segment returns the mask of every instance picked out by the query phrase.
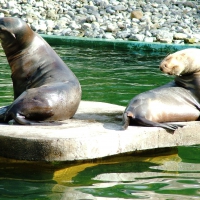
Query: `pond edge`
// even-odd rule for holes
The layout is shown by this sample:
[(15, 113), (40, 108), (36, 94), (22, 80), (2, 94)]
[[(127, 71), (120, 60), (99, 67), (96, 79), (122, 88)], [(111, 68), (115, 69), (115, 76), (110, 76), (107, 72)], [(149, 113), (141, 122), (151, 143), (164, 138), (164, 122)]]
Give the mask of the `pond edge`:
[(79, 37), (67, 36), (47, 35), (41, 34), (42, 37), (51, 45), (66, 45), (83, 47), (98, 48), (110, 48), (116, 50), (126, 50), (131, 51), (129, 50), (146, 51), (153, 51), (168, 52), (172, 52), (180, 50), (187, 48), (200, 48), (200, 44), (173, 44), (163, 43), (151, 42), (153, 43), (147, 42), (130, 41), (120, 40), (114, 40), (95, 38), (87, 38)]

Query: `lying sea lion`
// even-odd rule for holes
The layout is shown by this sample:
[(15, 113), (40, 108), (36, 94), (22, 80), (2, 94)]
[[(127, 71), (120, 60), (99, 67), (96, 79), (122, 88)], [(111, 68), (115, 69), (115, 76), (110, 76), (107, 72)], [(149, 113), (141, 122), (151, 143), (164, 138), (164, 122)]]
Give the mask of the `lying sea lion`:
[(77, 110), (81, 99), (81, 87), (77, 78), (45, 40), (36, 33), (21, 19), (12, 17), (7, 17), (3, 18), (0, 18), (0, 40), (10, 66), (12, 74), (11, 77), (13, 82), (14, 98), (14, 102), (10, 105), (0, 109), (0, 122), (7, 122), (13, 119), (19, 124), (34, 124), (40, 122), (48, 122), (64, 120), (72, 117)]
[(169, 122), (181, 122), (194, 121), (199, 120), (200, 110), (200, 106), (199, 102), (200, 98), (199, 91), (200, 87), (199, 69), (200, 71), (200, 50), (191, 48), (191, 49), (182, 50), (168, 56), (162, 61), (160, 65), (160, 69), (165, 73), (176, 76), (175, 80), (165, 85), (160, 87), (140, 94), (133, 98), (125, 110), (123, 115), (124, 127), (125, 129), (129, 125), (137, 125), (148, 126), (161, 127), (166, 129), (173, 130), (184, 125), (172, 123)]

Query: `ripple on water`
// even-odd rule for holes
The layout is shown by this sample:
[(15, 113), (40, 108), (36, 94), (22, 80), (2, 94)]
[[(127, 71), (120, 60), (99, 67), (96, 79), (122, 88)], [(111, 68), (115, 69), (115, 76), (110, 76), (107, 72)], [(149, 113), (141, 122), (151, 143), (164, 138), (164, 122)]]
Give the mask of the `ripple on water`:
[[(46, 168), (42, 168), (38, 171), (31, 167), (22, 167), (16, 168), (12, 166), (2, 165), (1, 169), (0, 186), (0, 198), (5, 199), (14, 198), (33, 199), (42, 198), (47, 199), (54, 198), (61, 199), (69, 197), (68, 199), (73, 200), (70, 195), (74, 194), (74, 199), (97, 199), (102, 200), (110, 198), (113, 199), (149, 199), (156, 200), (171, 199), (177, 200), (200, 199), (200, 174), (199, 145), (192, 148), (189, 147), (179, 148), (178, 157), (178, 161), (169, 156), (164, 157), (161, 162), (155, 162), (149, 158), (144, 162), (127, 159), (127, 162), (113, 162), (105, 164), (100, 164), (82, 169), (75, 173), (72, 169), (73, 176), (70, 180), (63, 178), (63, 181), (58, 183), (52, 180), (52, 171), (48, 169), (48, 180), (44, 178)], [(161, 73), (158, 68), (160, 61), (165, 57), (166, 53), (161, 54), (156, 52), (136, 52), (132, 51), (128, 52), (105, 49), (96, 49), (73, 47), (64, 47), (60, 46), (54, 48), (79, 79), (82, 86), (83, 94), (82, 100), (100, 101), (117, 104), (126, 106), (131, 99), (136, 95), (140, 93), (162, 85), (173, 79)], [(0, 66), (0, 106), (9, 104), (13, 100), (12, 83), (10, 77), (10, 71), (4, 54), (0, 52), (1, 61)], [(67, 168), (67, 164), (61, 168)], [(24, 173), (28, 170), (32, 170), (27, 173)], [(155, 159), (160, 160), (155, 155)], [(66, 187), (69, 185), (74, 187)]]

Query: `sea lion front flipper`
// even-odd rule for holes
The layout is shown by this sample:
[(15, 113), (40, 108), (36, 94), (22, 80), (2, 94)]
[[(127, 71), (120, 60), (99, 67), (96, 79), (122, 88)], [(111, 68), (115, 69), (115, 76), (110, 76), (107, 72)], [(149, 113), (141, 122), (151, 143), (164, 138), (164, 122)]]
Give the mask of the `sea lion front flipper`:
[(6, 122), (4, 121), (5, 115), (7, 111), (10, 106), (3, 106), (5, 107), (1, 107), (0, 110), (0, 122)]

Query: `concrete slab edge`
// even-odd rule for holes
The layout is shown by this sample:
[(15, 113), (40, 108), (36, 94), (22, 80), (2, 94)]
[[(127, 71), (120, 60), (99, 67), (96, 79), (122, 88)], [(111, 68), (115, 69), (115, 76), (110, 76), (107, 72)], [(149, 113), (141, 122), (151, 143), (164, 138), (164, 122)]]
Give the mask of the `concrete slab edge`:
[[(165, 129), (153, 127), (146, 127), (130, 126), (125, 130), (121, 130), (121, 120), (119, 120), (119, 116), (121, 116), (125, 107), (106, 103), (99, 102), (81, 101), (78, 111), (73, 118), (65, 121), (63, 125), (59, 126), (30, 126), (8, 125), (0, 125), (0, 156), (19, 160), (40, 161), (77, 161), (90, 160), (113, 156), (140, 152), (142, 151), (167, 148), (171, 147), (186, 146), (200, 144), (200, 122), (187, 122), (183, 128), (179, 128), (174, 132), (167, 132)], [(103, 109), (99, 109), (100, 106)]]

